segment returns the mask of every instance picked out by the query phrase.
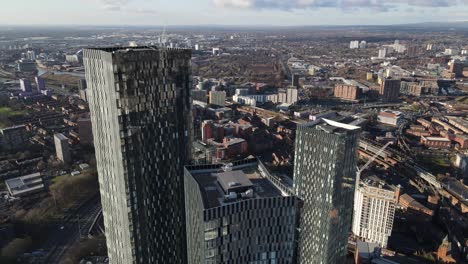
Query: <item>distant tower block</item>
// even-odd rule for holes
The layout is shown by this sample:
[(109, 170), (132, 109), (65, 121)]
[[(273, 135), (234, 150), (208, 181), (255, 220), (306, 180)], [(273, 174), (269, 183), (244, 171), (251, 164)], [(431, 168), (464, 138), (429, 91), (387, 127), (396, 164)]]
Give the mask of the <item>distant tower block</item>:
[(38, 92), (41, 92), (42, 90), (46, 90), (45, 84), (45, 80), (41, 77), (37, 76), (35, 78), (36, 87)]
[(31, 83), (29, 80), (25, 79), (20, 79), (20, 86), (22, 91), (25, 92), (32, 92), (32, 88)]
[(71, 162), (71, 156), (68, 141), (69, 139), (62, 134), (58, 133), (54, 135), (54, 139), (56, 151), (56, 155), (59, 160), (66, 164), (70, 164)]
[(296, 87), (294, 88), (299, 88), (299, 75), (297, 74), (293, 74), (292, 79), (292, 86)]

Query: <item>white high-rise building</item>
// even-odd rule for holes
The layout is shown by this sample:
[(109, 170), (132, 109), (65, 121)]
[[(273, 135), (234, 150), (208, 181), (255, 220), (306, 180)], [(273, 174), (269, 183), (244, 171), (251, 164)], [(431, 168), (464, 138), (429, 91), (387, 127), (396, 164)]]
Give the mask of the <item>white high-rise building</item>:
[(226, 96), (226, 92), (224, 91), (210, 91), (209, 96), (209, 103), (215, 105), (221, 106), (225, 106)]
[(33, 60), (36, 60), (36, 56), (35, 51), (31, 50), (29, 51), (27, 51), (26, 55), (27, 59), (35, 61)]
[(379, 56), (377, 57), (381, 58), (385, 58), (387, 53), (387, 49), (385, 48), (381, 48), (383, 49), (379, 49)]
[(293, 104), (297, 103), (298, 99), (298, 89), (294, 88), (288, 88), (287, 91), (287, 103), (289, 104)]
[(32, 92), (32, 88), (31, 83), (28, 79), (20, 79), (20, 87), (23, 92)]
[(359, 41), (355, 40), (357, 41), (351, 41), (350, 44), (350, 49), (358, 49), (359, 47)]
[(388, 242), (388, 238), (391, 234), (393, 226), (395, 211), (395, 206), (397, 202), (397, 192), (387, 187), (375, 185), (363, 182), (359, 184), (355, 193), (354, 206), (353, 225), (352, 230), (355, 235), (366, 242), (378, 243), (381, 247), (385, 248)]
[(280, 92), (278, 94), (278, 102), (281, 103), (287, 103), (287, 93), (284, 91)]
[(256, 106), (257, 101), (251, 96), (245, 96), (237, 95), (237, 94), (233, 96), (233, 102), (235, 102), (241, 104), (252, 106)]
[(66, 164), (70, 164), (72, 160), (71, 159), (70, 149), (69, 146), (68, 141), (69, 139), (61, 133), (56, 133), (58, 134), (54, 134), (54, 140), (57, 158), (62, 162)]
[(394, 50), (398, 53), (404, 53), (407, 49), (405, 45), (397, 44), (394, 45)]
[(449, 48), (451, 49), (445, 49), (445, 50), (444, 54), (447, 55), (451, 55), (449, 56), (453, 55), (457, 55), (458, 54), (458, 50), (453, 49)]
[(363, 41), (360, 42), (359, 47), (361, 49), (365, 49), (367, 46), (367, 42), (363, 40)]

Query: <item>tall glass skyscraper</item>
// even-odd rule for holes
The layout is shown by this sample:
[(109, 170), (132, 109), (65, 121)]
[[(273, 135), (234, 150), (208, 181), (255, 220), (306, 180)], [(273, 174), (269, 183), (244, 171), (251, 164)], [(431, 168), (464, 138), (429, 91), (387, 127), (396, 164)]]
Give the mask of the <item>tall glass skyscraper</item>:
[(296, 147), (294, 169), (294, 191), (304, 202), (302, 211), (300, 227), (299, 258), (299, 263), (324, 264), (345, 263), (348, 234), (351, 228), (353, 209), (353, 201), (356, 177), (356, 167), (360, 128), (324, 119), (314, 122), (298, 126), (296, 134)]
[(84, 61), (93, 129), (94, 140), (109, 258), (110, 264), (153, 263), (186, 263), (186, 248), (184, 206), (183, 166), (188, 164), (191, 156), (192, 130), (190, 94), (191, 82), (190, 50), (162, 49), (154, 47), (136, 47), (122, 48), (114, 48), (84, 49)]

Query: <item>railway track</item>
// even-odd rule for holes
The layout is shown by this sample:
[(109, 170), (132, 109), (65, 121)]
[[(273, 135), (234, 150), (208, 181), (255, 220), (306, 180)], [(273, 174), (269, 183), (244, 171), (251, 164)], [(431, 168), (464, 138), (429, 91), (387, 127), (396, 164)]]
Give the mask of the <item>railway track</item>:
[(70, 213), (57, 225), (54, 233), (46, 244), (51, 244), (45, 248), (48, 252), (44, 260), (39, 263), (48, 264), (58, 264), (69, 248), (82, 237), (84, 228), (90, 225), (96, 215), (101, 209), (98, 193), (96, 195), (75, 209)]

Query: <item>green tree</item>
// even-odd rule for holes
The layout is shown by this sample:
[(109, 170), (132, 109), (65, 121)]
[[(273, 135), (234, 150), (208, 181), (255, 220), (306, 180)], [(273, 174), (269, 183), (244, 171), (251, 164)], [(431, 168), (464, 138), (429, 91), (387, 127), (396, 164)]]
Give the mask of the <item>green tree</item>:
[(69, 264), (78, 263), (82, 259), (87, 257), (98, 256), (107, 256), (107, 250), (105, 237), (102, 234), (101, 236), (89, 239), (86, 239), (74, 244), (70, 249), (67, 255), (64, 257), (63, 264)]
[(90, 172), (85, 172), (80, 175), (72, 177), (68, 176), (61, 177), (53, 184), (49, 188), (52, 195), (57, 201), (57, 205), (61, 208), (67, 208), (85, 201), (95, 195), (99, 190), (97, 174), (95, 171), (88, 171)]
[(27, 238), (16, 238), (9, 243), (4, 247), (2, 248), (1, 253), (2, 256), (8, 259), (15, 259), (22, 254), (28, 251), (32, 245), (32, 241), (30, 237), (25, 237)]

